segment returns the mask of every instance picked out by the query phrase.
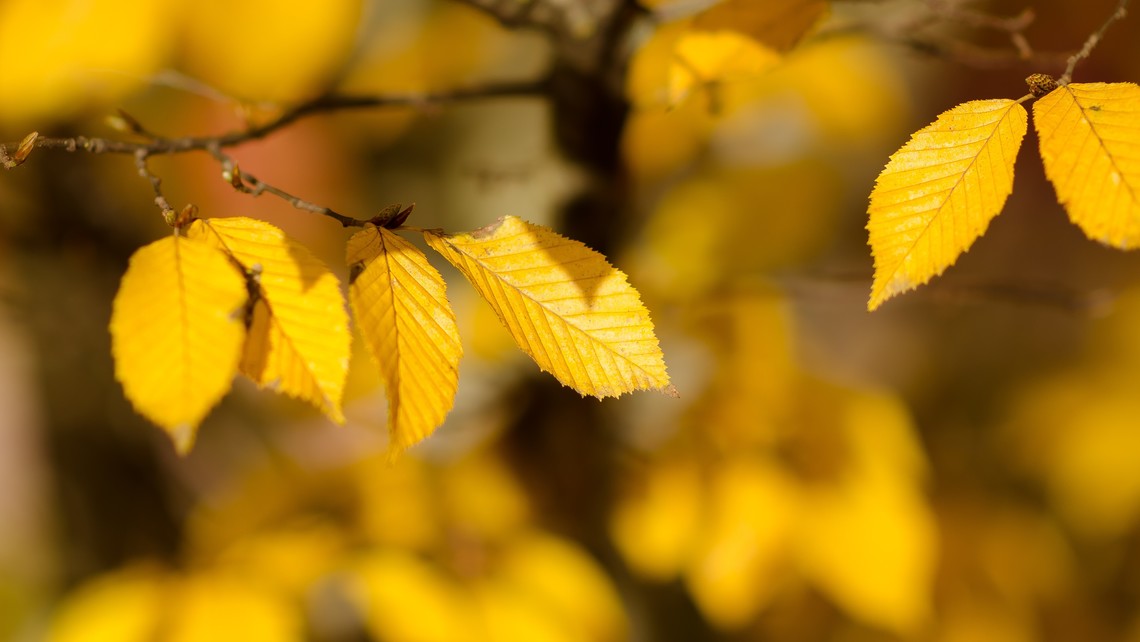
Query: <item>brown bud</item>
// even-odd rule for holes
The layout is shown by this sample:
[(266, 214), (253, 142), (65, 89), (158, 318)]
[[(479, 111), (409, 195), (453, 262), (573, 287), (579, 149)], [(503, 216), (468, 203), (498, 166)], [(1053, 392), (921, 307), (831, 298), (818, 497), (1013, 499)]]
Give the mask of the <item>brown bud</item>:
[(414, 203), (401, 210), (390, 218), (387, 222), (383, 223), (383, 227), (390, 229), (397, 229), (404, 224), (414, 209), (415, 205)]
[(194, 221), (197, 217), (198, 208), (192, 204), (186, 204), (173, 218), (173, 226), (179, 229), (184, 228)]
[(1033, 96), (1039, 98), (1053, 91), (1058, 87), (1058, 83), (1054, 78), (1047, 74), (1036, 73), (1026, 77), (1026, 82), (1030, 89)]
[(23, 139), (12, 158), (12, 162), (16, 165), (22, 164), (27, 158), (35, 147), (35, 144), (38, 138), (38, 132), (32, 132)]

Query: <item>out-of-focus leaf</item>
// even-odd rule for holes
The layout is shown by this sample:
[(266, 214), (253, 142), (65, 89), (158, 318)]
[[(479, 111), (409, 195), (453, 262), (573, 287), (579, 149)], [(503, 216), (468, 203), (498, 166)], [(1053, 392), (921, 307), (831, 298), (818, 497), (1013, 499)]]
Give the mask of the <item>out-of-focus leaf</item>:
[(685, 566), (690, 556), (704, 517), (701, 472), (694, 461), (678, 458), (653, 463), (636, 482), (628, 484), (629, 488), (622, 493), (611, 514), (609, 530), (615, 545), (627, 563), (640, 575), (659, 581), (667, 581), (677, 576)]
[(167, 590), (157, 569), (139, 566), (104, 575), (88, 581), (70, 593), (59, 606), (53, 618), (47, 640), (51, 642), (141, 642), (151, 638), (163, 616), (163, 603), (167, 596)]
[(990, 221), (999, 213), (1012, 190), (1015, 158), (1027, 129), (1027, 113), (1019, 103), (1006, 99), (969, 101), (941, 114), (936, 121), (916, 133), (892, 158), (879, 176), (870, 198), (868, 231), (875, 262), (875, 273), (868, 309), (875, 310), (884, 300), (923, 284), (944, 271), (984, 233)]
[(733, 30), (747, 35), (763, 45), (778, 51), (785, 51), (792, 48), (828, 11), (828, 2), (823, 0), (723, 0), (693, 17), (693, 26), (698, 29), (709, 30)]
[(7, 0), (0, 4), (0, 92), (7, 98), (0, 103), (0, 122), (26, 122), (36, 119), (72, 116), (79, 108), (112, 103), (128, 91), (143, 84), (146, 78), (165, 65), (173, 39), (171, 31), (177, 22), (175, 7), (180, 3), (169, 0), (63, 0), (47, 3), (30, 0)]
[(365, 618), (365, 624), (375, 639), (393, 642), (453, 642), (457, 640), (486, 640), (472, 604), (466, 599), (460, 587), (435, 567), (411, 554), (395, 550), (384, 550), (369, 554), (351, 563), (350, 572), (356, 586), (352, 594)]
[(439, 471), (438, 488), (440, 495), (439, 512), (451, 527), (492, 542), (502, 540), (525, 526), (532, 517), (525, 490), (511, 473), (504, 462), (490, 453), (478, 452), (453, 462), (447, 467)]
[(185, 66), (197, 77), (229, 95), (252, 101), (296, 102), (320, 93), (333, 79), (339, 67), (346, 62), (353, 49), (362, 9), (361, 0), (331, 0), (319, 3), (283, 3), (272, 0), (247, 0), (237, 3), (208, 0), (196, 3), (184, 13), (183, 36)]
[(140, 249), (132, 257), (114, 301), (110, 327), (116, 378), (122, 383), (126, 397), (139, 412), (169, 432), (181, 454), (192, 448), (198, 424), (231, 387), (246, 333), (242, 321), (242, 308), (247, 296), (245, 283), (223, 252), (199, 240), (171, 235)]
[(280, 229), (258, 220), (237, 217), (195, 220), (188, 229), (188, 236), (201, 239), (225, 250), (258, 284), (258, 293), (240, 370), (262, 387), (268, 386), (311, 403), (337, 423), (345, 421), (340, 406), (347, 373), (351, 339), (343, 295), (336, 277), (302, 245), (286, 237)]
[(778, 53), (746, 37), (732, 31), (719, 31), (713, 32), (691, 31), (682, 35), (676, 42), (668, 77), (668, 100), (670, 105), (677, 105), (690, 95), (701, 89), (709, 90), (713, 112), (717, 111), (716, 86), (757, 76), (778, 64), (781, 58)]
[[(616, 641), (628, 639), (627, 625), (620, 598), (610, 580), (594, 560), (578, 547), (563, 539), (537, 533), (529, 533), (513, 540), (503, 553), (495, 572), (497, 580), (507, 586), (517, 601), (519, 610), (531, 611), (547, 620), (568, 640)], [(508, 637), (520, 641), (551, 638)]]
[(444, 281), (419, 249), (389, 230), (370, 225), (349, 239), (346, 260), (355, 273), (350, 286), (350, 298), (359, 330), (379, 366), (387, 390), (391, 452), (398, 452), (426, 437), (440, 425), (453, 405), (458, 383), (458, 365), (462, 353), (455, 318), (447, 299)]
[(233, 642), (248, 640), (290, 642), (304, 640), (299, 613), (276, 594), (224, 572), (208, 571), (179, 575), (150, 567), (133, 567), (98, 577), (86, 583), (65, 599), (55, 617), (49, 639), (53, 642), (194, 642), (202, 640)]
[(580, 243), (514, 217), (504, 217), (494, 224), (470, 234), (450, 235), (430, 232), (424, 235), (429, 245), (459, 269), (493, 308), (522, 350), (559, 381), (585, 395), (607, 397), (645, 388), (673, 393), (649, 315), (623, 273), (610, 265), (603, 256)]
[(905, 637), (921, 629), (931, 615), (933, 582), (938, 562), (938, 535), (933, 516), (920, 488), (926, 464), (915, 438), (911, 421), (901, 404), (892, 397), (861, 392), (844, 392), (837, 434), (848, 454), (833, 483), (810, 486), (804, 494), (796, 547), (802, 572), (856, 619), (895, 631)]
[(686, 574), (687, 584), (702, 612), (719, 628), (732, 630), (742, 627), (764, 608), (779, 585), (780, 579), (789, 568), (788, 557), (796, 524), (798, 490), (792, 480), (776, 466), (758, 458), (744, 457), (735, 459), (718, 471), (710, 488), (707, 527)]
[(1033, 105), (1034, 121), (1046, 174), (1055, 187), (1059, 201), (1065, 206), (1071, 219), (1092, 239), (1123, 249), (1133, 248), (1140, 244), (1140, 87), (1132, 83), (1075, 83), (1061, 86), (1040, 99)]

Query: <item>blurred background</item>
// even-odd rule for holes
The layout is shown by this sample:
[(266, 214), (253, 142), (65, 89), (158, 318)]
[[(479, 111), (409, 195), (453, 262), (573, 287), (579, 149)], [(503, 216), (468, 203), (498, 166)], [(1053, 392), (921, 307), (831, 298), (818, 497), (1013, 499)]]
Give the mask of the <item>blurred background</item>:
[[(376, 370), (356, 341), (342, 428), (308, 407), (241, 381), (201, 427), (195, 450), (179, 458), (165, 434), (133, 413), (114, 379), (107, 328), (112, 298), (131, 252), (168, 231), (130, 157), (36, 150), (23, 166), (0, 174), (0, 640), (584, 641), (1140, 641), (1140, 260), (1089, 241), (1066, 218), (1042, 172), (1032, 128), (1023, 145), (1013, 195), (985, 236), (946, 275), (867, 314), (872, 261), (865, 234), (867, 196), (889, 155), (938, 113), (968, 99), (1022, 97), (1029, 72), (1061, 73), (1064, 59), (1112, 12), (1117, 0), (883, 0), (800, 2), (811, 18), (802, 26), (781, 22), (752, 39), (695, 30), (693, 17), (711, 2), (340, 0), (318, 2), (141, 0), (6, 0), (0, 4), (0, 141), (18, 141), (27, 133), (121, 137), (105, 120), (120, 107), (153, 132), (172, 137), (236, 131), (324, 93), (421, 95), (535, 79), (535, 95), (312, 115), (264, 140), (233, 149), (242, 169), (305, 199), (363, 219), (392, 203), (417, 203), (411, 225), (470, 231), (513, 213), (594, 246), (628, 274), (652, 313), (679, 399), (645, 393), (599, 402), (562, 387), (518, 352), (488, 307), (440, 260), (465, 344), (456, 409), (437, 433), (392, 463), (386, 459), (385, 405)], [(195, 203), (203, 216), (252, 216), (280, 225), (343, 276), (345, 231), (336, 222), (232, 190), (207, 153), (153, 158), (171, 204)], [(1116, 82), (1140, 79), (1140, 17), (1114, 25), (1075, 80)], [(1023, 61), (1011, 29), (1032, 47)]]

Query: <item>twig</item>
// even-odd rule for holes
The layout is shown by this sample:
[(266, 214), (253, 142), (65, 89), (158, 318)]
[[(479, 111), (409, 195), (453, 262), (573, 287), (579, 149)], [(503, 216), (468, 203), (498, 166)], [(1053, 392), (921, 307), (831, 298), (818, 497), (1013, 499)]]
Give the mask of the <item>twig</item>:
[(210, 147), (206, 150), (221, 163), (223, 170), (223, 177), (237, 190), (255, 197), (268, 193), (284, 200), (297, 209), (326, 216), (338, 221), (344, 227), (362, 227), (366, 222), (338, 213), (330, 208), (318, 205), (300, 198), (240, 170), (236, 162), (228, 155), (223, 152), (220, 147), (215, 145)]
[(135, 162), (139, 175), (150, 183), (154, 194), (154, 201), (161, 211), (163, 215), (168, 221), (172, 221), (175, 214), (174, 210), (166, 199), (162, 191), (161, 186), (162, 180), (150, 170), (148, 163), (149, 154), (144, 150), (139, 150), (135, 152)]
[(1085, 42), (1081, 50), (1068, 59), (1065, 72), (1058, 81), (1059, 84), (1066, 84), (1071, 80), (1073, 71), (1078, 63), (1090, 56), (1093, 50), (1099, 43), (1111, 25), (1126, 16), (1129, 0), (1119, 0), (1117, 8), (1105, 21), (1097, 31), (1091, 34)]
[(419, 94), (347, 95), (331, 94), (297, 106), (285, 112), (275, 119), (259, 126), (215, 136), (170, 138), (159, 137), (143, 142), (136, 142), (81, 136), (66, 138), (39, 137), (35, 142), (35, 148), (60, 149), (70, 152), (82, 151), (95, 154), (110, 153), (124, 153), (135, 154), (142, 150), (149, 156), (175, 154), (196, 151), (208, 151), (211, 147), (226, 148), (261, 139), (306, 117), (314, 115), (356, 109), (395, 107), (425, 107), (430, 105), (462, 102), (499, 97), (543, 95), (546, 91), (548, 83), (546, 77), (538, 80), (502, 83), (435, 93)]

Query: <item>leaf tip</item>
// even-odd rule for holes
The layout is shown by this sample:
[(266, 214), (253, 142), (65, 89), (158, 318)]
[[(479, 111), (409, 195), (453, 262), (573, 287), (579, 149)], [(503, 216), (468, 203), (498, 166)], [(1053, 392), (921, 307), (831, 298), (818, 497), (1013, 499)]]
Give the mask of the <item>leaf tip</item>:
[(183, 457), (187, 456), (195, 444), (197, 431), (195, 426), (188, 423), (182, 423), (172, 428), (168, 433), (172, 440), (176, 451), (178, 455)]

